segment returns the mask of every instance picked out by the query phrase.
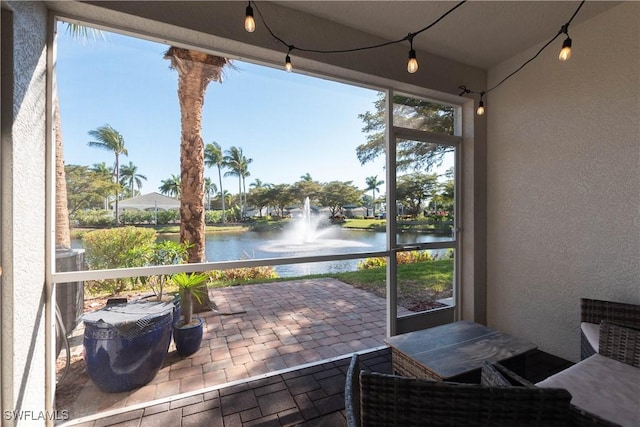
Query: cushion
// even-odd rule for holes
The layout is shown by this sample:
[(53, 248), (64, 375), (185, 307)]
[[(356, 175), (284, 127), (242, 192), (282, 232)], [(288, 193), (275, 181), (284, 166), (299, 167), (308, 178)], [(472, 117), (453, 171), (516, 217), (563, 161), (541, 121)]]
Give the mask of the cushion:
[(597, 354), (599, 349), (599, 343), (600, 327), (598, 324), (583, 322), (580, 325), (581, 330)]
[(569, 391), (572, 396), (571, 403), (576, 406), (606, 419), (624, 426), (640, 426), (640, 369), (598, 354), (596, 354), (575, 365), (536, 384), (536, 386), (545, 387), (563, 388)]

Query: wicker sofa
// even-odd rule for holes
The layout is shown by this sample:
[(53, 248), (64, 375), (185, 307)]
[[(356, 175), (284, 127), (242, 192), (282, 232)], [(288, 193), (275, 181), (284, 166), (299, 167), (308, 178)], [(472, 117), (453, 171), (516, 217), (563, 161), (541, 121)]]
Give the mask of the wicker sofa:
[(578, 363), (534, 385), (500, 365), (495, 366), (509, 381), (511, 385), (517, 384), (532, 387), (552, 387), (567, 389), (572, 395), (572, 404), (578, 411), (587, 411), (601, 418), (625, 427), (640, 427), (640, 329), (634, 328), (640, 318), (640, 306), (597, 300), (582, 299), (581, 352), (583, 359)]
[[(599, 423), (597, 417), (588, 417), (570, 405), (571, 395), (564, 389), (516, 386), (504, 383), (500, 385), (451, 383), (398, 376), (360, 370), (358, 356), (354, 355), (348, 370), (345, 386), (345, 406), (348, 427), (373, 426), (427, 426), (478, 427), (495, 426), (512, 427), (599, 426), (616, 426), (610, 423)], [(485, 374), (483, 367), (483, 379), (491, 377)]]

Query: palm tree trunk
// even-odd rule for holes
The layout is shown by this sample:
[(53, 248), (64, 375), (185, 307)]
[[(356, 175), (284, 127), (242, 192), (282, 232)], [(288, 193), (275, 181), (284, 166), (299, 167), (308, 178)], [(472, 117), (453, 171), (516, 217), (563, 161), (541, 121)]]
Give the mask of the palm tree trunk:
[[(183, 48), (171, 47), (165, 54), (165, 58), (171, 60), (171, 66), (178, 71), (178, 95), (181, 113), (181, 159), (180, 236), (181, 242), (193, 244), (188, 250), (188, 263), (205, 262), (205, 246), (204, 177), (204, 143), (202, 137), (202, 110), (206, 88), (211, 80), (221, 81), (222, 68), (229, 62), (224, 58)], [(210, 300), (205, 283), (200, 302), (195, 304), (194, 313), (216, 308), (214, 303)]]
[(238, 193), (240, 209), (240, 221), (244, 216), (243, 206), (242, 187), (242, 177), (239, 173), (238, 178), (239, 176), (239, 193)]
[(372, 216), (375, 217), (375, 188), (372, 192)]
[(204, 99), (204, 88), (201, 84), (197, 68), (201, 68), (202, 64), (192, 61), (190, 74), (180, 73), (178, 93), (181, 107), (181, 201), (180, 212), (182, 220), (180, 230), (181, 241), (191, 243), (192, 247), (189, 251), (188, 262), (193, 263), (205, 262), (205, 244), (204, 209), (203, 203), (204, 197), (204, 145), (201, 135), (201, 116)]
[(55, 200), (56, 211), (55, 220), (55, 239), (56, 247), (65, 248), (67, 249), (71, 247), (70, 236), (69, 215), (68, 211), (66, 177), (64, 166), (63, 139), (62, 140), (61, 122), (59, 106), (59, 100), (56, 93), (54, 100), (54, 115), (55, 137), (55, 167), (56, 177), (55, 185), (56, 189)]
[(119, 169), (119, 155), (117, 151), (115, 154), (115, 170), (114, 170), (116, 181), (116, 186), (115, 209), (115, 218), (116, 226), (120, 226), (119, 219), (119, 191), (117, 186), (119, 186), (119, 180), (120, 176)]
[(225, 213), (225, 201), (224, 192), (222, 184), (222, 179), (221, 170), (219, 166), (218, 165), (219, 180), (220, 186), (220, 190), (222, 205), (222, 224), (225, 224), (226, 220)]
[[(181, 154), (180, 167), (181, 171), (180, 238), (182, 242), (191, 244), (188, 254), (188, 263), (200, 263), (205, 261), (204, 166), (204, 143), (201, 135), (202, 123), (202, 111), (205, 93), (208, 82), (203, 76), (205, 64), (198, 61), (184, 61), (184, 66), (189, 68), (188, 72), (178, 69), (179, 78), (178, 87), (178, 94), (181, 112)], [(210, 299), (205, 285), (203, 296), (199, 302), (194, 302), (194, 312), (200, 312), (208, 310), (215, 306)]]

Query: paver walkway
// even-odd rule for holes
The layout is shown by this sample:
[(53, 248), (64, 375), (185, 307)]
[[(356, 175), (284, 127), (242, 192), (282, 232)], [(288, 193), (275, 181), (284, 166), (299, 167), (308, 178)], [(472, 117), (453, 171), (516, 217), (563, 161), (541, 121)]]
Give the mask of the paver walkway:
[(211, 299), (218, 305), (218, 313), (208, 313), (203, 316), (206, 322), (203, 340), (200, 350), (193, 355), (180, 359), (172, 346), (163, 367), (151, 383), (132, 392), (120, 393), (103, 393), (89, 380), (71, 408), (67, 408), (72, 419), (124, 408), (185, 393), (193, 392), (227, 383), (346, 354), (382, 346), (386, 335), (385, 322), (385, 300), (372, 294), (331, 278), (325, 278), (223, 288), (210, 291)]
[[(131, 427), (213, 427), (287, 426), (336, 427), (347, 426), (344, 410), (344, 386), (350, 357), (346, 356), (339, 359), (268, 376), (264, 378), (219, 388), (169, 401), (163, 402), (76, 425), (83, 427), (104, 427), (108, 426)], [(391, 352), (389, 348), (361, 354), (360, 360), (361, 368), (380, 372), (391, 373)]]

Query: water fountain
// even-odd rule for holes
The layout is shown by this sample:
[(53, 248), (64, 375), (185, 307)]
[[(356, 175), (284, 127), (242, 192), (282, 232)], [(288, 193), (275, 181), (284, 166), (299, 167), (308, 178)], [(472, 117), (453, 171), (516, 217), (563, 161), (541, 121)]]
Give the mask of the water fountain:
[(296, 253), (301, 252), (320, 251), (324, 253), (330, 253), (334, 249), (338, 248), (369, 247), (370, 245), (354, 240), (340, 239), (340, 228), (328, 225), (328, 220), (312, 213), (309, 197), (306, 197), (301, 215), (293, 220), (290, 226), (283, 231), (280, 239), (269, 241), (259, 249), (268, 252), (289, 252)]

